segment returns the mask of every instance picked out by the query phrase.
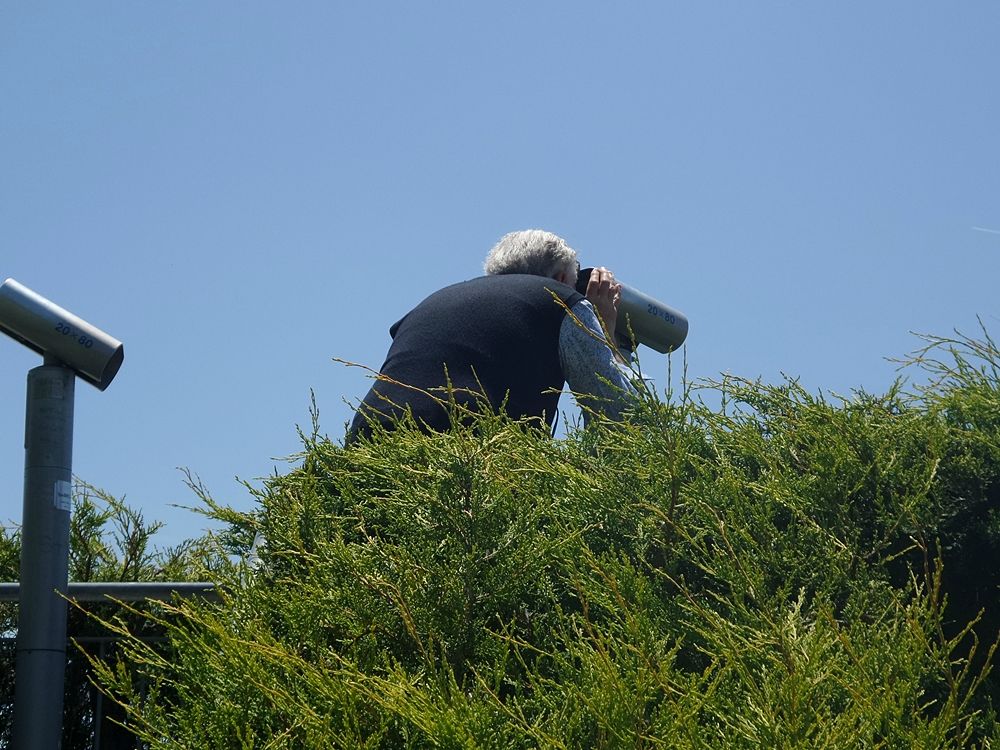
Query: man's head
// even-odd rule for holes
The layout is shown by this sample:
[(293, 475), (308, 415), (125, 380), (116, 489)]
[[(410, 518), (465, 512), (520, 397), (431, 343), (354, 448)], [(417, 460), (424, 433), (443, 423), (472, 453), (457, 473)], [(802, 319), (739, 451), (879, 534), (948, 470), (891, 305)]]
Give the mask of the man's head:
[(516, 273), (537, 275), (552, 278), (571, 286), (575, 285), (579, 268), (576, 252), (561, 238), (554, 234), (543, 230), (524, 230), (507, 234), (494, 246), (487, 256), (483, 267), (487, 275), (511, 274)]

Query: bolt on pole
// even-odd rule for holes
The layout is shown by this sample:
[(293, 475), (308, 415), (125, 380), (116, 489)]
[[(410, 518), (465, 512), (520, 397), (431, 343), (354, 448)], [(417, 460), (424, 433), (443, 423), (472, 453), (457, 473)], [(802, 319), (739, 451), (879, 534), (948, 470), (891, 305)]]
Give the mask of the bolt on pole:
[(20, 600), (16, 646), (16, 673), (13, 747), (25, 750), (51, 750), (60, 747), (67, 635), (67, 601), (62, 597), (67, 593), (70, 525), (75, 372), (47, 358), (46, 364), (28, 371), (25, 434), (25, 463), (20, 572)]

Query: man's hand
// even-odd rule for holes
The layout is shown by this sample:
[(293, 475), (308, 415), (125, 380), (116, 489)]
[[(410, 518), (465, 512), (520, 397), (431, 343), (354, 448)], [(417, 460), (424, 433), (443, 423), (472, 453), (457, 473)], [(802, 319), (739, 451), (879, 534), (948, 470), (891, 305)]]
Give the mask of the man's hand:
[(590, 274), (586, 292), (586, 297), (595, 308), (599, 317), (606, 328), (610, 341), (614, 343), (621, 287), (614, 279), (614, 273), (603, 267), (593, 268)]

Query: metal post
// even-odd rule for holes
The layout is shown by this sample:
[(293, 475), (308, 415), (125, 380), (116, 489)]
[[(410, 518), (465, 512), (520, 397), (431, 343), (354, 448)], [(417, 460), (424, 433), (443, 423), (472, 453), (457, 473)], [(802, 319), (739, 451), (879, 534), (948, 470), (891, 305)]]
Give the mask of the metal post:
[(71, 474), (75, 373), (47, 357), (44, 365), (29, 371), (27, 382), (24, 500), (21, 539), (20, 594), (16, 651), (15, 694), (13, 746), (22, 750), (53, 750), (60, 747), (61, 735), (67, 636), (67, 602), (59, 595), (67, 592), (71, 494)]

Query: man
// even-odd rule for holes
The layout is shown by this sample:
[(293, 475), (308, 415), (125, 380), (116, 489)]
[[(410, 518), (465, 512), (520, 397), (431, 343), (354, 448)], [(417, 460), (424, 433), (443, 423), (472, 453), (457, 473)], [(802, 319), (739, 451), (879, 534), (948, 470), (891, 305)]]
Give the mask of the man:
[(370, 432), (369, 419), (390, 427), (408, 409), (419, 425), (431, 430), (445, 430), (451, 425), (447, 405), (450, 398), (475, 411), (486, 403), (516, 418), (530, 418), (553, 428), (560, 390), (566, 382), (572, 391), (585, 398), (584, 419), (589, 420), (589, 408), (613, 419), (620, 418), (626, 393), (633, 392), (625, 362), (605, 341), (613, 341), (621, 288), (606, 267), (593, 270), (584, 295), (575, 290), (579, 268), (576, 252), (560, 237), (538, 229), (507, 233), (491, 250), (484, 265), (486, 276), (455, 284), (432, 294), (389, 329), (393, 340), (379, 376), (355, 415), (347, 441)]

